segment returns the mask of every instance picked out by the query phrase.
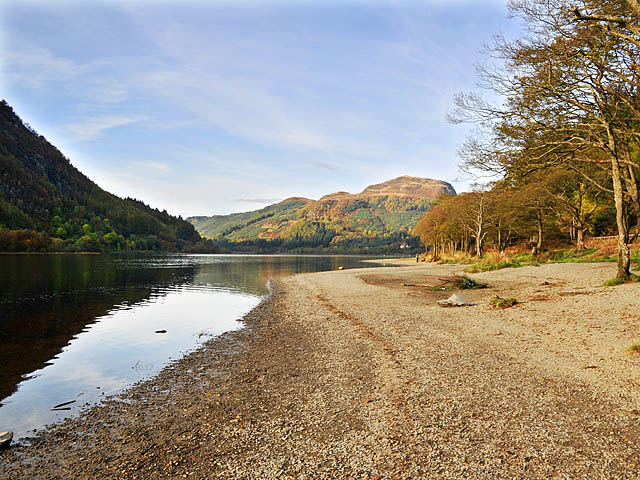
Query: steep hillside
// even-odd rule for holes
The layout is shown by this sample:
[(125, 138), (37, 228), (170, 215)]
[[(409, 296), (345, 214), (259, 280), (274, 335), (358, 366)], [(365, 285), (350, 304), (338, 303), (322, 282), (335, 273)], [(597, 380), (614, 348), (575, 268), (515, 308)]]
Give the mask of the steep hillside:
[(399, 251), (402, 244), (417, 248), (419, 241), (411, 235), (410, 231), (424, 213), (430, 209), (432, 200), (442, 194), (456, 194), (451, 185), (442, 181), (415, 177), (403, 176), (383, 183), (369, 186), (359, 194), (340, 192), (327, 195), (316, 201), (300, 198), (292, 198), (256, 211), (208, 217), (192, 217), (188, 219), (203, 236), (213, 239), (217, 245), (236, 251), (308, 251), (370, 253)]
[(201, 235), (208, 238), (222, 237), (237, 238), (244, 238), (252, 236), (252, 230), (257, 229), (255, 237), (264, 232), (261, 225), (279, 222), (285, 222), (292, 217), (297, 216), (297, 212), (303, 207), (313, 200), (301, 198), (291, 198), (278, 203), (255, 211), (225, 215), (216, 215), (209, 217), (191, 217), (186, 219), (193, 224)]
[(204, 242), (191, 224), (166, 212), (151, 208), (140, 201), (128, 198), (122, 199), (103, 190), (75, 168), (61, 152), (22, 121), (4, 100), (0, 105), (0, 251), (101, 251), (124, 250), (201, 250), (212, 249), (210, 242)]

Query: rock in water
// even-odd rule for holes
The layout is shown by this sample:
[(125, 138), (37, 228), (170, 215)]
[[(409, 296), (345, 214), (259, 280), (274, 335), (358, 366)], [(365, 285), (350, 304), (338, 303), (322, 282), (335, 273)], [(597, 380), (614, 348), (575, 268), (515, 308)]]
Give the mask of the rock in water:
[(0, 432), (0, 448), (8, 448), (12, 440), (13, 436), (13, 432), (5, 431), (7, 432)]
[(448, 307), (457, 306), (466, 306), (471, 304), (467, 298), (461, 294), (455, 292), (452, 296), (445, 300), (438, 301), (438, 305)]

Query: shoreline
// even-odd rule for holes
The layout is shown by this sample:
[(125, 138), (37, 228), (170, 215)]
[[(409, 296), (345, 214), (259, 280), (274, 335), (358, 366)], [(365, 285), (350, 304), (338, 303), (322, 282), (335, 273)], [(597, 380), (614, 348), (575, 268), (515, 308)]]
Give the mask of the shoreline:
[[(638, 284), (608, 288), (598, 287), (616, 268), (611, 264), (554, 264), (469, 275), (490, 284), (489, 289), (464, 292), (477, 306), (454, 309), (437, 308), (436, 301), (452, 294), (421, 287), (460, 270), (464, 266), (416, 264), (409, 266), (302, 274), (274, 280), (272, 293), (243, 319), (244, 328), (221, 335), (164, 368), (158, 375), (38, 435), (31, 444), (0, 452), (0, 476), (11, 478), (161, 478), (185, 476), (195, 478), (338, 478), (367, 476), (385, 478), (525, 478), (545, 478), (556, 475), (584, 478), (618, 478), (638, 474), (640, 401), (640, 356), (624, 354), (624, 346), (640, 339), (640, 324), (633, 314), (640, 305)], [(487, 300), (495, 295), (517, 297), (521, 304), (511, 309), (492, 310)]]
[(363, 260), (364, 263), (379, 263), (385, 266), (402, 266), (419, 265), (415, 261), (415, 257), (381, 257), (383, 258), (378, 258)]

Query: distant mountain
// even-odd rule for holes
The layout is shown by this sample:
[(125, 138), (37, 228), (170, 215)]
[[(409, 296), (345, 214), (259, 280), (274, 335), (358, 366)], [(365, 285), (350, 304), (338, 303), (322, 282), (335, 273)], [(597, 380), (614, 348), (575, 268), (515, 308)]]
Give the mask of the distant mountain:
[(446, 194), (455, 195), (456, 193), (452, 186), (448, 183), (443, 181), (417, 177), (403, 176), (378, 184), (370, 185), (359, 195), (367, 197), (378, 195), (393, 195), (418, 199), (434, 199), (439, 195), (444, 193)]
[(327, 195), (316, 201), (304, 198), (291, 198), (256, 211), (207, 217), (193, 217), (187, 218), (203, 236), (212, 239), (216, 245), (235, 251), (306, 251), (372, 253), (393, 252), (399, 251), (402, 244), (417, 249), (420, 241), (410, 233), (420, 217), (431, 208), (432, 201), (441, 194), (455, 195), (455, 190), (448, 182), (417, 177), (403, 176), (378, 184), (369, 186), (359, 194), (338, 192)]
[(74, 167), (62, 153), (17, 116), (5, 100), (0, 105), (0, 251), (102, 251), (125, 250), (212, 250), (212, 243), (203, 241), (190, 223), (148, 206), (136, 199), (122, 199), (103, 190)]

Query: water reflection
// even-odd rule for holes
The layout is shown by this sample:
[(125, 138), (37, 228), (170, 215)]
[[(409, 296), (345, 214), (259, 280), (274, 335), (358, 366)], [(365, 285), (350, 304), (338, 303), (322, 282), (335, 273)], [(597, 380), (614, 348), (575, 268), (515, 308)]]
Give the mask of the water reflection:
[[(122, 306), (99, 318), (77, 336), (47, 366), (32, 373), (30, 380), (21, 383), (17, 392), (5, 400), (0, 411), (0, 424), (12, 423), (10, 428), (20, 436), (24, 436), (33, 428), (63, 418), (76, 411), (85, 403), (93, 403), (105, 395), (112, 394), (137, 381), (149, 377), (161, 369), (173, 357), (177, 357), (213, 335), (238, 328), (239, 324), (236, 320), (259, 302), (259, 297), (193, 288), (172, 288), (156, 292), (140, 304)], [(51, 411), (52, 407), (72, 400), (76, 402), (67, 406), (70, 410)], [(161, 334), (154, 332), (167, 331)]]
[[(284, 274), (364, 266), (357, 257), (296, 256), (173, 255), (158, 256), (139, 255), (0, 255), (0, 365), (0, 400), (0, 430), (13, 430), (19, 438), (33, 429), (75, 413), (83, 403), (94, 403), (104, 395), (116, 392), (159, 371), (172, 357), (177, 358), (206, 338), (239, 327), (237, 320), (257, 304), (266, 292), (265, 284), (270, 277)], [(50, 411), (52, 406), (73, 400), (68, 410)]]
[(350, 268), (368, 266), (361, 262), (362, 257), (340, 256), (319, 256), (274, 255), (270, 256), (258, 255), (226, 255), (222, 256), (192, 256), (190, 260), (199, 265), (194, 280), (194, 285), (205, 285), (212, 288), (220, 288), (231, 291), (237, 291), (257, 295), (266, 295), (266, 282), (272, 277), (296, 273), (335, 270), (340, 266)]
[(135, 305), (151, 297), (154, 293), (173, 286), (192, 283), (196, 273), (194, 265), (161, 269), (139, 265), (132, 268), (128, 259), (115, 256), (89, 255), (0, 255), (0, 366), (0, 399), (14, 392), (23, 377), (43, 367), (52, 359), (77, 335), (87, 326), (111, 311)]

